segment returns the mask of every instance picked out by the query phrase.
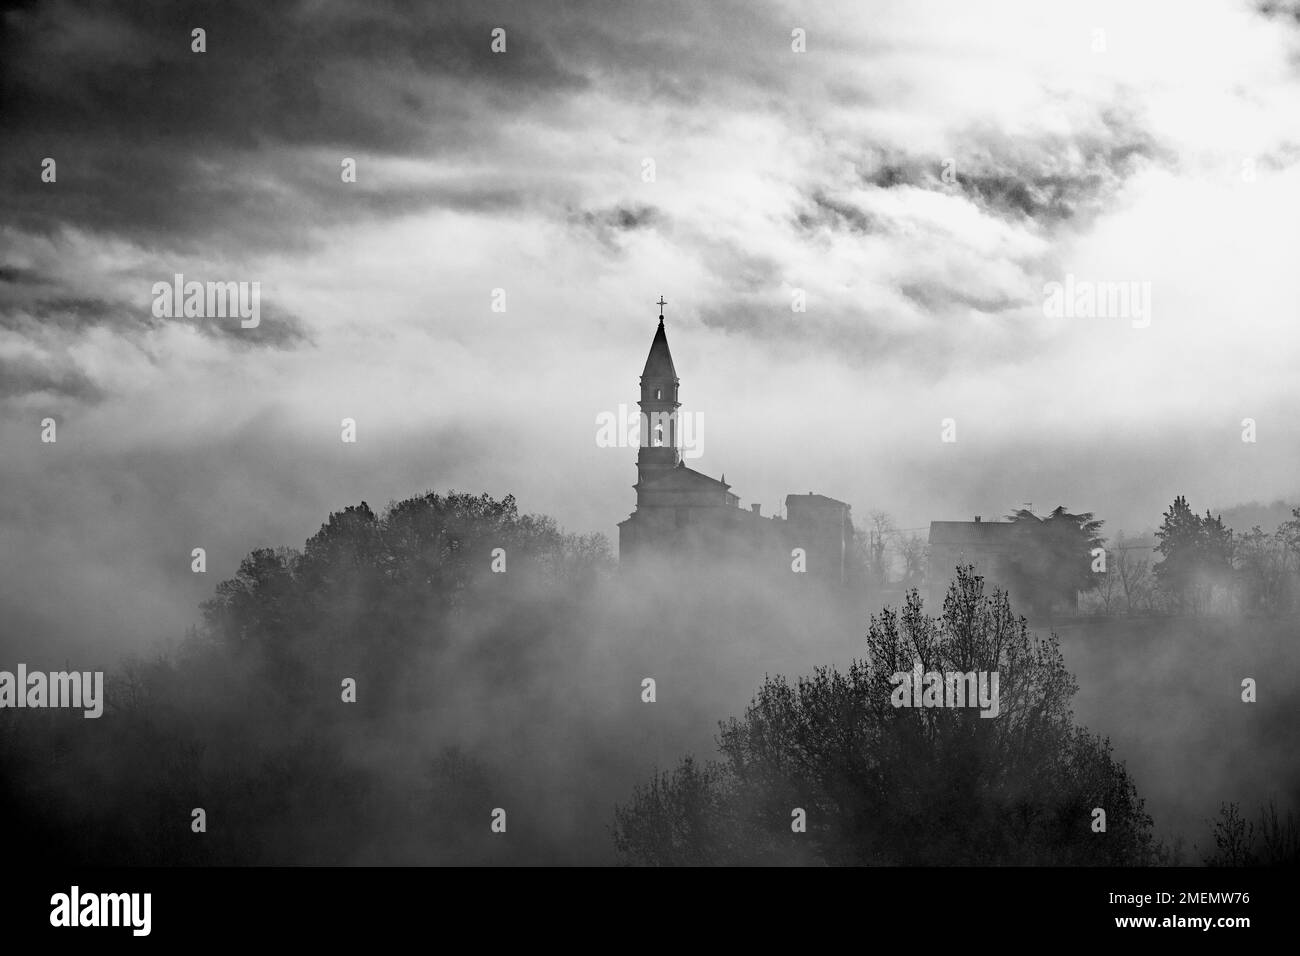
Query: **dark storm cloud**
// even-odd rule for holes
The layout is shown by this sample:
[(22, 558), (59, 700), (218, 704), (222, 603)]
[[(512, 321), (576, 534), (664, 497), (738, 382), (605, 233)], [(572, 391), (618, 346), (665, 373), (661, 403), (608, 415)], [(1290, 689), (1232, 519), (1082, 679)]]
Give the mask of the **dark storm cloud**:
[(863, 179), (873, 185), (883, 188), (890, 188), (900, 185), (916, 185), (926, 183), (929, 177), (922, 172), (919, 164), (907, 164), (890, 163), (864, 173)]
[[(573, 96), (587, 91), (718, 107), (766, 96), (789, 79), (759, 52), (788, 52), (788, 26), (774, 26), (770, 7), (735, 1), (701, 7), (684, 2), (622, 9), (595, 2), (482, 4), (470, 0), (426, 6), (399, 3), (270, 5), (244, 0), (217, 4), (128, 3), (92, 4), (39, 3), (5, 14), (5, 38), (0, 43), (0, 132), (7, 145), (0, 166), (5, 218), (28, 231), (49, 235), (66, 223), (123, 235), (143, 245), (285, 248), (311, 241), (299, 227), (441, 207), (459, 210), (545, 199), (545, 189), (505, 185), (416, 187), (378, 175), (361, 160), (360, 188), (340, 188), (338, 160), (344, 156), (466, 161), (504, 152), (517, 157), (528, 148), (508, 128), (512, 116), (565, 125), (564, 110)], [(57, 185), (40, 182), (40, 162), (47, 156), (59, 162)], [(206, 29), (207, 53), (191, 53), (191, 29)], [(506, 29), (507, 54), (490, 51), (495, 27)]]
[(799, 213), (795, 220), (802, 231), (811, 232), (824, 228), (861, 234), (870, 234), (884, 231), (884, 223), (880, 219), (849, 201), (832, 198), (819, 190), (811, 196), (809, 207)]
[(1004, 218), (1024, 217), (1049, 227), (1071, 219), (1081, 211), (1095, 211), (1132, 169), (1127, 157), (1148, 155), (1141, 147), (1120, 147), (1104, 158), (1097, 169), (1065, 174), (1026, 170), (969, 174), (957, 173), (956, 180), (963, 192), (978, 205)]
[(90, 379), (86, 373), (65, 359), (61, 363), (42, 357), (0, 357), (0, 399), (43, 393), (88, 402), (96, 402), (104, 397), (104, 391)]
[(981, 206), (999, 211), (1002, 215), (1021, 216), (1051, 222), (1058, 222), (1072, 217), (1077, 199), (1084, 191), (1094, 190), (1100, 186), (1101, 178), (1095, 175), (1073, 178), (1049, 176), (1027, 181), (1016, 175), (958, 175), (957, 180), (964, 192)]
[(242, 328), (238, 318), (157, 317), (152, 314), (151, 300), (146, 299), (136, 302), (116, 301), (98, 297), (60, 296), (37, 298), (25, 304), (0, 303), (0, 328), (22, 333), (31, 339), (46, 338), (62, 333), (80, 333), (95, 327), (107, 327), (127, 337), (171, 323), (189, 324), (205, 335), (242, 345), (287, 348), (310, 343), (310, 337), (301, 318), (290, 311), (265, 301), (260, 302), (258, 327)]
[[(550, 220), (617, 258), (635, 233), (672, 228), (671, 244), (723, 279), (722, 303), (705, 320), (713, 326), (762, 329), (726, 301), (788, 303), (782, 284), (792, 271), (799, 244), (819, 250), (834, 234), (901, 247), (902, 268), (879, 258), (890, 285), (874, 314), (922, 320), (907, 333), (866, 333), (872, 317), (846, 309), (806, 324), (804, 335), (839, 354), (843, 339), (906, 356), (928, 321), (967, 309), (1001, 313), (1021, 306), (1016, 263), (977, 282), (979, 247), (917, 215), (914, 191), (963, 196), (987, 218), (1032, 232), (1082, 231), (1142, 164), (1164, 159), (1140, 120), (1114, 105), (1069, 111), (1079, 129), (1050, 135), (973, 125), (966, 111), (953, 120), (956, 181), (942, 181), (944, 157), (868, 143), (899, 141), (898, 133), (832, 123), (846, 106), (907, 110), (912, 85), (892, 75), (896, 28), (867, 31), (868, 37), (814, 28), (808, 58), (792, 56), (788, 12), (739, 0), (613, 6), (594, 2), (261, 5), (247, 1), (215, 5), (42, 3), (8, 14), (0, 50), (1, 215), (20, 232), (56, 243), (69, 227), (123, 238), (153, 257), (176, 252), (196, 258), (308, 252), (330, 232), (442, 209), (461, 214)], [(693, 211), (669, 193), (647, 205), (612, 187), (604, 151), (586, 164), (585, 143), (606, 136), (638, 158), (643, 147), (621, 121), (644, 110), (650, 132), (671, 131), (675, 147), (706, 164), (725, 149), (740, 169), (751, 161), (727, 122), (739, 117), (778, 135), (819, 135), (845, 163), (797, 160), (764, 178), (799, 198), (740, 236), (692, 221)], [(66, 289), (19, 314), (0, 311), (0, 322), (29, 328), (36, 319), (78, 331), (101, 322), (86, 289)], [(296, 317), (282, 314), (256, 331), (205, 324), (202, 331), (237, 345), (291, 346), (307, 339)], [(917, 264), (932, 239), (962, 261)], [(876, 87), (844, 66), (861, 61), (890, 81)], [(508, 54), (493, 55), (489, 36), (496, 25), (507, 29)], [(358, 182), (341, 183), (339, 159), (358, 158)], [(58, 183), (40, 182), (42, 157), (59, 159)], [(190, 29), (207, 30), (207, 53), (190, 52)], [(132, 311), (120, 324), (149, 328), (148, 317)], [(863, 200), (873, 189), (889, 193), (884, 204)]]
[[(1158, 147), (1133, 121), (1106, 110), (1098, 116), (1100, 130), (1084, 130), (1070, 136), (1012, 137), (993, 129), (970, 131), (959, 155), (951, 157), (892, 155), (860, 166), (860, 182), (882, 189), (910, 187), (946, 193), (956, 190), (990, 214), (1006, 220), (1029, 220), (1050, 228), (1080, 215), (1100, 211), (1119, 186), (1148, 160), (1173, 164), (1173, 154)], [(818, 192), (812, 201), (837, 215), (846, 229), (859, 232), (876, 231), (880, 226), (850, 204)], [(823, 225), (827, 220), (811, 217), (808, 224)], [(945, 167), (951, 168), (951, 183), (944, 180)]]
[(58, 182), (46, 185), (32, 179), (38, 160), (8, 183), (8, 221), (31, 234), (56, 238), (67, 225), (123, 236), (146, 249), (192, 254), (219, 250), (229, 255), (250, 250), (307, 251), (316, 242), (308, 226), (319, 229), (402, 216), (437, 207), (463, 213), (519, 209), (531, 200), (523, 184), (460, 181), (423, 185), (385, 182), (364, 159), (357, 160), (361, 185), (341, 183), (341, 153), (321, 160), (270, 151), (262, 155), (231, 153), (209, 159), (170, 154), (126, 154), (86, 143), (75, 153), (58, 153)]
[(983, 296), (973, 293), (968, 288), (932, 283), (924, 285), (905, 283), (899, 286), (900, 293), (929, 312), (938, 312), (953, 306), (963, 306), (987, 313), (995, 313), (1022, 308), (1034, 301), (1027, 295), (1020, 297), (996, 294)]
[[(598, 219), (604, 225), (621, 230), (634, 230), (653, 223), (657, 217), (658, 212), (654, 207), (642, 205), (634, 208), (624, 207), (617, 207), (599, 214)], [(592, 215), (588, 213), (587, 217), (589, 221)]]
[[(663, 4), (651, 10), (577, 2), (514, 4), (443, 3), (427, 8), (403, 4), (265, 6), (250, 1), (216, 4), (123, 3), (102, 5), (38, 4), (5, 15), (0, 133), (9, 145), (0, 161), (4, 218), (31, 234), (50, 236), (68, 224), (125, 236), (139, 245), (179, 251), (309, 248), (313, 229), (440, 208), (471, 212), (540, 207), (544, 214), (564, 216), (559, 175), (542, 182), (477, 181), (471, 173), (449, 182), (415, 183), (379, 171), (371, 158), (468, 161), (489, 153), (524, 158), (506, 130), (515, 115), (563, 126), (565, 103), (584, 90), (697, 107), (706, 112), (757, 106), (768, 111), (800, 111), (786, 93), (799, 76), (780, 64), (789, 50), (789, 24), (767, 4)], [(1097, 149), (1111, 149), (1114, 163), (1127, 162), (1111, 142), (1081, 143), (1083, 168), (1035, 170), (1021, 143), (976, 133), (967, 157), (959, 157), (957, 187), (941, 182), (936, 158), (899, 155), (864, 171), (864, 181), (883, 188), (959, 189), (994, 215), (1061, 222), (1106, 188), (1111, 177), (1092, 169)], [(813, 208), (799, 215), (800, 227), (874, 232), (885, 226), (840, 197), (837, 184), (810, 184)], [(341, 184), (338, 163), (343, 156), (360, 157), (358, 184)], [(57, 184), (40, 182), (40, 161), (49, 155), (60, 163)], [(507, 29), (508, 54), (492, 54), (489, 36), (496, 25)], [(207, 30), (207, 53), (191, 53), (189, 31), (197, 26)], [(1061, 155), (1073, 142), (1039, 143), (1037, 155)], [(836, 51), (836, 36), (817, 35), (818, 51)], [(621, 223), (592, 223), (594, 229), (623, 229)], [(614, 231), (599, 236), (612, 249)]]
[(21, 267), (0, 265), (0, 283), (15, 285), (24, 285), (41, 284), (44, 280), (40, 273), (35, 270)]
[(1257, 11), (1267, 18), (1276, 19), (1287, 19), (1300, 26), (1300, 0), (1260, 0), (1255, 6)]
[(311, 338), (302, 320), (296, 315), (271, 303), (262, 303), (260, 310), (260, 322), (256, 327), (244, 329), (237, 320), (209, 319), (185, 319), (206, 336), (220, 339), (241, 349), (269, 348), (278, 349), (290, 349), (312, 344)]
[[(545, 38), (535, 33), (515, 34), (508, 56), (496, 56), (488, 49), (491, 30), (500, 23), (478, 5), (373, 5), (330, 9), (317, 5), (269, 5), (252, 2), (183, 5), (159, 2), (91, 6), (75, 10), (55, 3), (7, 14), (5, 91), (10, 129), (38, 129), (44, 134), (113, 133), (122, 144), (259, 147), (269, 141), (305, 145), (350, 145), (358, 149), (413, 154), (436, 142), (430, 122), (471, 118), (480, 101), (466, 99), (456, 80), (468, 81), (499, 98), (497, 105), (521, 109), (557, 91), (583, 88), (587, 80), (561, 66)], [(193, 28), (206, 29), (207, 52), (192, 53), (190, 35)]]
[[(965, 145), (956, 157), (917, 155), (895, 150), (866, 151), (856, 164), (857, 180), (810, 187), (793, 220), (797, 230), (810, 238), (837, 234), (861, 241), (914, 243), (917, 236), (934, 232), (934, 221), (904, 194), (901, 202), (873, 203), (873, 191), (920, 191), (964, 198), (990, 219), (1038, 233), (1081, 229), (1107, 207), (1124, 182), (1148, 162), (1173, 162), (1171, 155), (1155, 146), (1136, 124), (1113, 110), (1101, 110), (1092, 127), (1072, 135), (1010, 136), (994, 128), (973, 129), (960, 139)], [(937, 372), (960, 365), (960, 350), (951, 339), (933, 336), (931, 323), (909, 319), (886, 334), (872, 328), (881, 317), (924, 316), (946, 323), (965, 320), (971, 311), (1005, 316), (1008, 330), (1017, 324), (1013, 314), (1033, 304), (1037, 283), (1018, 283), (1011, 275), (984, 279), (959, 259), (955, 268), (938, 264), (924, 272), (902, 268), (894, 282), (895, 301), (877, 301), (869, 314), (846, 309), (801, 324), (801, 334), (845, 356), (876, 360), (885, 355)], [(965, 240), (959, 233), (949, 235), (934, 233), (954, 250), (962, 250)], [(1025, 260), (1015, 264), (1031, 275), (1044, 263)], [(711, 324), (730, 325), (729, 310), (721, 310)], [(780, 299), (780, 289), (771, 288), (772, 299)]]
[[(107, 393), (71, 354), (69, 346), (92, 329), (107, 328), (125, 340), (139, 343), (144, 335), (169, 323), (184, 323), (208, 338), (222, 341), (237, 350), (264, 349), (290, 349), (312, 344), (303, 320), (290, 311), (265, 301), (259, 303), (259, 325), (243, 329), (239, 318), (155, 317), (148, 297), (133, 301), (93, 296), (80, 296), (56, 292), (42, 295), (0, 295), (0, 329), (17, 334), (32, 351), (0, 361), (0, 399), (46, 393), (93, 403), (103, 400)], [(58, 289), (59, 283), (35, 270), (6, 267), (7, 274), (22, 274), (22, 290)]]
[[(57, 297), (35, 302), (30, 314), (32, 319), (44, 330), (81, 331), (88, 328), (103, 325), (112, 325), (123, 331), (132, 321), (130, 313), (120, 305), (101, 298), (92, 297), (86, 298)], [(151, 326), (156, 322), (143, 323)]]
[[(15, 226), (34, 236), (57, 237), (68, 226), (121, 236), (145, 248), (182, 252), (219, 248), (231, 251), (251, 247), (292, 247), (303, 242), (286, 224), (298, 221), (304, 210), (297, 197), (274, 187), (270, 174), (277, 164), (270, 156), (262, 162), (221, 148), (203, 162), (170, 144), (141, 150), (113, 141), (81, 137), (31, 144), (36, 147), (20, 157), (8, 152), (4, 167), (6, 217)], [(51, 156), (57, 164), (57, 182), (47, 185), (37, 178), (43, 156)], [(337, 166), (314, 174), (339, 179)], [(313, 170), (299, 170), (299, 177), (311, 178)]]
[(1111, 111), (1102, 111), (1099, 129), (1082, 131), (1074, 135), (1045, 137), (1026, 148), (1003, 133), (986, 132), (983, 137), (990, 159), (985, 165), (977, 163), (973, 172), (963, 171), (958, 160), (957, 182), (968, 196), (985, 208), (1008, 217), (1023, 216), (1050, 227), (1078, 216), (1090, 217), (1103, 209), (1125, 180), (1152, 162), (1171, 166), (1177, 159), (1171, 152), (1155, 143), (1133, 120), (1122, 117)]
[(105, 299), (96, 297), (79, 297), (61, 294), (45, 297), (35, 297), (23, 303), (10, 296), (0, 301), (0, 328), (33, 336), (57, 332), (79, 332), (111, 322), (119, 307)]
[[(462, 189), (415, 190), (397, 183), (390, 196), (372, 174), (368, 189), (340, 189), (340, 157), (366, 155), (430, 158), (473, 151), (493, 144), (501, 116), (527, 111), (558, 94), (583, 89), (588, 80), (560, 65), (547, 39), (536, 31), (513, 30), (506, 57), (490, 53), (490, 10), (375, 6), (335, 13), (303, 4), (286, 16), (286, 8), (252, 3), (189, 5), (154, 3), (70, 7), (50, 3), (5, 14), (0, 134), (7, 144), (0, 169), (6, 219), (31, 232), (50, 233), (67, 223), (127, 236), (143, 245), (199, 243), (282, 248), (296, 224), (332, 212), (337, 218), (445, 204), (457, 209), (475, 197)], [(320, 170), (302, 158), (316, 149), (337, 151), (337, 158)], [(39, 175), (45, 156), (58, 162), (57, 183), (42, 183)], [(190, 52), (190, 30), (206, 29), (207, 53)]]
[(619, 204), (605, 209), (574, 211), (569, 214), (568, 220), (570, 224), (590, 233), (605, 247), (611, 251), (621, 251), (620, 237), (624, 234), (654, 227), (662, 218), (661, 210), (649, 205)]

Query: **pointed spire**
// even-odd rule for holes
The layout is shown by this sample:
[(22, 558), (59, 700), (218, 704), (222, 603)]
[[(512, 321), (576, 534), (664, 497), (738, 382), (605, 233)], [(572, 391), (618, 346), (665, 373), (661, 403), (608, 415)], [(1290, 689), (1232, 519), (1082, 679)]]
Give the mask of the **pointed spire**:
[(667, 341), (662, 309), (665, 304), (662, 295), (659, 301), (660, 309), (659, 322), (642, 375), (643, 380), (652, 379), (677, 381), (677, 375)]

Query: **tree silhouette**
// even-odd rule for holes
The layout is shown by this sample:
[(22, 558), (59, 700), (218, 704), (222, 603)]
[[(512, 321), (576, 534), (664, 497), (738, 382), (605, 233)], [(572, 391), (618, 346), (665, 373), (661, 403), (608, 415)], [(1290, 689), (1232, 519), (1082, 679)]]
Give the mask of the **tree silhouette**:
[[(550, 517), (519, 514), (513, 495), (500, 500), (454, 492), (447, 495), (430, 494), (393, 504), (378, 515), (365, 502), (332, 514), (300, 552), (292, 549), (256, 550), (243, 560), (235, 577), (217, 585), (216, 596), (202, 605), (207, 631), (214, 640), (247, 659), (292, 703), (321, 698), (324, 686), (338, 686), (339, 673), (365, 677), (369, 689), (362, 710), (391, 699), (389, 691), (415, 655), (444, 646), (463, 618), (493, 607), (494, 652), (507, 661), (512, 648), (529, 645), (548, 617), (538, 612), (588, 588), (592, 576), (604, 573), (613, 564), (607, 541), (600, 535), (579, 536), (562, 533)], [(492, 573), (493, 553), (499, 548), (509, 574)]]
[(1019, 536), (1015, 555), (1007, 562), (1008, 582), (1011, 592), (1038, 613), (1049, 614), (1056, 603), (1076, 605), (1078, 592), (1096, 587), (1101, 577), (1093, 571), (1093, 550), (1104, 545), (1099, 533), (1103, 523), (1090, 512), (1072, 514), (1060, 505), (1043, 518), (1024, 508), (1008, 515)]
[[(927, 617), (914, 590), (901, 611), (887, 609), (870, 621), (866, 661), (854, 661), (845, 673), (824, 667), (792, 684), (782, 677), (767, 678), (743, 716), (721, 724), (720, 761), (700, 767), (690, 758), (635, 790), (629, 803), (615, 809), (616, 847), (631, 861), (650, 864), (1146, 864), (1156, 857), (1150, 819), (1124, 767), (1112, 759), (1109, 743), (1074, 725), (1069, 704), (1077, 685), (1064, 667), (1057, 639), (1032, 637), (1023, 618), (1015, 618), (1005, 592), (984, 593), (983, 579), (964, 566), (950, 585), (940, 618)], [(997, 671), (1000, 676), (1000, 715), (988, 720), (965, 708), (896, 708), (891, 702), (891, 674), (912, 669), (915, 660), (927, 671)], [(1107, 831), (1092, 832), (1092, 810), (1105, 809)], [(792, 811), (806, 812), (807, 832), (793, 832)]]
[(1197, 516), (1190, 507), (1182, 495), (1176, 497), (1155, 535), (1161, 540), (1157, 548), (1163, 559), (1154, 566), (1154, 572), (1161, 586), (1177, 608), (1198, 613), (1206, 609), (1211, 601), (1215, 588), (1229, 586), (1232, 573), (1233, 532), (1207, 510), (1204, 517)]

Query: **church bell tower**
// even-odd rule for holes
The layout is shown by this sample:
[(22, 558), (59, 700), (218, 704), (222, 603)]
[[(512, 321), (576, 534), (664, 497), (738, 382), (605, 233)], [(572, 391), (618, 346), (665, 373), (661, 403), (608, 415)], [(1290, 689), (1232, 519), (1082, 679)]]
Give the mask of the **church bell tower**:
[(639, 485), (670, 471), (680, 463), (678, 416), (678, 390), (679, 382), (667, 341), (664, 324), (663, 307), (666, 303), (661, 295), (658, 303), (660, 307), (659, 322), (640, 381), (640, 445), (637, 462)]

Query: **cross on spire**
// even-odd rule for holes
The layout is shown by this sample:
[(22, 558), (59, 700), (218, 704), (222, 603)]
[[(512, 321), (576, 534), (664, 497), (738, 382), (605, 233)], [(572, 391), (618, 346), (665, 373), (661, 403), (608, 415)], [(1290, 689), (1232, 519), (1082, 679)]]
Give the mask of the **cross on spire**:
[(663, 308), (666, 304), (666, 303), (662, 295), (661, 296), (657, 303), (660, 307), (660, 318), (663, 319)]

